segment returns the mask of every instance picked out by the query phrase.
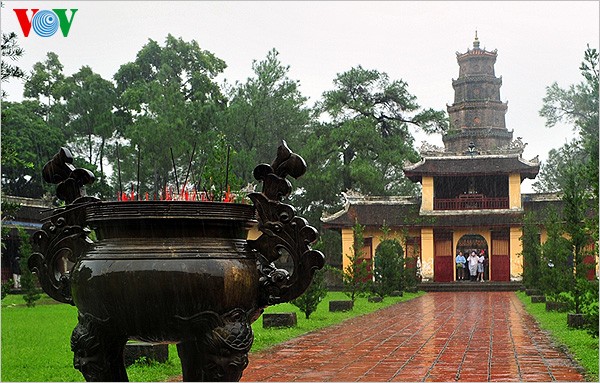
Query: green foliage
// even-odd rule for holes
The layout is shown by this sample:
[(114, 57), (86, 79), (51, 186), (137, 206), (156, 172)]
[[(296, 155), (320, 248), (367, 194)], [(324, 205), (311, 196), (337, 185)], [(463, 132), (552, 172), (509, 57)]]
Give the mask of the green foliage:
[(51, 127), (43, 120), (40, 104), (36, 101), (25, 100), (19, 103), (3, 102), (1, 113), (2, 121), (2, 183), (3, 193), (32, 198), (41, 198), (48, 188), (48, 184), (44, 183), (41, 175), (43, 166), (64, 144), (65, 140), (63, 132), (59, 129)]
[[(163, 47), (151, 39), (137, 54), (135, 61), (121, 65), (114, 77), (117, 85), (117, 94), (120, 98), (119, 113), (125, 123), (120, 136), (129, 144), (121, 147), (119, 155), (123, 185), (137, 184), (138, 147), (141, 153), (140, 180), (140, 193), (148, 192), (152, 195), (160, 193), (166, 184), (175, 185), (184, 181), (182, 176), (187, 170), (194, 144), (198, 144), (191, 164), (195, 169), (213, 156), (215, 145), (219, 147), (218, 134), (226, 101), (214, 79), (226, 68), (225, 63), (210, 52), (201, 49), (196, 41), (187, 42), (168, 34)], [(179, 181), (175, 181), (171, 149), (173, 153)], [(112, 153), (110, 158), (116, 162)]]
[(334, 89), (323, 93), (322, 99), (315, 107), (315, 120), (309, 126), (306, 141), (299, 152), (312, 167), (299, 182), (304, 191), (301, 197), (301, 205), (310, 211), (322, 212), (338, 209), (342, 204), (338, 193), (353, 190), (366, 195), (415, 195), (418, 191), (417, 186), (405, 177), (402, 169), (405, 159), (415, 163), (419, 157), (413, 146), (414, 140), (409, 127), (418, 128), (431, 132), (445, 130), (447, 123), (445, 112), (421, 109), (414, 96), (409, 93), (407, 84), (401, 80), (393, 80), (385, 73), (358, 66), (336, 76), (334, 80)]
[(46, 61), (34, 63), (33, 70), (24, 85), (24, 97), (35, 99), (39, 101), (41, 113), (45, 117), (45, 121), (51, 126), (55, 128), (63, 128), (65, 121), (64, 110), (64, 106), (61, 101), (64, 94), (65, 88), (63, 66), (58, 56), (55, 52), (48, 52)]
[(404, 251), (400, 243), (396, 240), (389, 238), (389, 228), (385, 227), (382, 228), (383, 234), (383, 239), (375, 251), (374, 262), (374, 280), (372, 284), (372, 292), (382, 298), (389, 295), (393, 291), (403, 291), (405, 286), (404, 279)]
[(546, 126), (551, 127), (560, 122), (571, 124), (577, 134), (574, 139), (558, 150), (552, 150), (549, 154), (549, 162), (542, 167), (538, 181), (534, 184), (534, 188), (539, 191), (563, 190), (569, 186), (565, 184), (571, 176), (565, 172), (573, 173), (573, 167), (580, 175), (577, 179), (577, 188), (584, 198), (592, 202), (588, 207), (590, 211), (590, 218), (585, 220), (594, 241), (598, 240), (599, 227), (598, 223), (599, 151), (599, 55), (597, 50), (588, 46), (584, 54), (584, 59), (579, 68), (584, 79), (578, 84), (572, 85), (567, 89), (562, 89), (556, 82), (547, 88), (540, 115), (546, 118)]
[(32, 272), (30, 271), (27, 263), (32, 253), (32, 249), (31, 238), (23, 228), (19, 227), (18, 229), (20, 240), (19, 252), (20, 256), (20, 260), (21, 276), (20, 280), (23, 293), (23, 297), (28, 307), (34, 307), (36, 302), (41, 297), (40, 292), (36, 285), (36, 279)]
[(523, 282), (526, 288), (533, 289), (540, 288), (541, 280), (541, 250), (539, 232), (539, 225), (531, 213), (526, 213), (524, 217), (523, 231), (523, 235), (521, 238), (523, 245), (522, 253), (521, 254), (523, 258)]
[(533, 284), (531, 288), (540, 288), (544, 294), (548, 296), (551, 301), (564, 301), (571, 295), (562, 293), (571, 291), (575, 282), (573, 266), (573, 255), (571, 245), (567, 239), (563, 237), (563, 230), (558, 213), (555, 211), (549, 211), (545, 226), (548, 234), (548, 238), (541, 247), (542, 257), (538, 265), (538, 271), (540, 278), (539, 284)]
[(579, 279), (578, 283), (583, 285), (579, 287), (579, 291), (583, 291), (581, 302), (582, 305), (581, 312), (584, 316), (585, 320), (584, 327), (588, 333), (597, 338), (599, 337), (599, 325), (600, 321), (599, 314), (599, 285), (598, 280), (590, 281)]
[(587, 291), (591, 288), (590, 283), (587, 278), (587, 272), (590, 266), (584, 262), (585, 258), (585, 247), (592, 239), (589, 234), (589, 229), (585, 224), (587, 210), (589, 200), (585, 189), (580, 186), (580, 180), (586, 176), (580, 167), (570, 166), (567, 169), (564, 192), (562, 199), (564, 203), (564, 230), (569, 236), (570, 246), (573, 252), (575, 272), (575, 282), (570, 291), (573, 294), (576, 313), (581, 313), (583, 302), (583, 298)]
[(252, 61), (253, 77), (248, 78), (245, 83), (238, 83), (229, 90), (230, 100), (226, 115), (226, 126), (224, 130), (232, 143), (239, 156), (233, 163), (236, 174), (246, 183), (255, 182), (252, 173), (255, 166), (260, 163), (271, 163), (281, 140), (285, 139), (289, 146), (293, 151), (302, 146), (302, 134), (305, 130), (310, 118), (309, 111), (305, 106), (307, 99), (300, 93), (298, 81), (293, 80), (288, 77), (289, 67), (282, 64), (279, 59), (279, 52), (273, 48), (262, 61)]
[(551, 149), (548, 153), (548, 160), (542, 164), (540, 172), (533, 184), (534, 190), (542, 193), (557, 192), (562, 191), (564, 187), (565, 173), (567, 166), (577, 163), (581, 167), (584, 163), (584, 154), (581, 149), (581, 144), (577, 141), (572, 141), (564, 144), (561, 148), (555, 149)]
[(364, 259), (364, 255), (362, 249), (364, 245), (364, 238), (363, 233), (365, 227), (356, 222), (353, 228), (354, 236), (354, 241), (351, 254), (347, 255), (348, 261), (348, 265), (341, 271), (342, 275), (343, 289), (345, 294), (354, 302), (356, 298), (365, 294), (370, 283), (370, 276), (368, 260)]
[(104, 79), (98, 74), (94, 73), (89, 66), (82, 66), (78, 72), (68, 77), (64, 81), (63, 97), (66, 101), (65, 106), (65, 111), (68, 121), (65, 128), (69, 133), (69, 146), (74, 156), (80, 160), (84, 160), (87, 164), (86, 168), (93, 167), (97, 169), (94, 173), (96, 177), (95, 185), (106, 185), (102, 187), (95, 186), (97, 190), (90, 192), (104, 198), (114, 195), (112, 190), (107, 185), (104, 172), (104, 163), (110, 150), (109, 146), (123, 121), (112, 111), (118, 104), (116, 90), (112, 82)]
[(318, 306), (327, 294), (327, 290), (324, 279), (325, 269), (316, 270), (311, 283), (307, 289), (302, 295), (291, 302), (294, 306), (299, 308), (305, 315), (305, 319), (309, 319), (310, 315), (316, 310)]
[(1, 298), (2, 300), (10, 293), (11, 287), (14, 282), (12, 279), (10, 279), (5, 282), (1, 284)]
[(343, 300), (346, 295), (342, 292), (328, 292), (327, 296), (308, 320), (303, 317), (299, 309), (290, 303), (284, 303), (271, 306), (266, 308), (265, 313), (292, 312), (296, 312), (298, 319), (297, 327), (287, 328), (263, 328), (261, 318), (253, 323), (254, 341), (251, 352), (257, 352), (306, 333), (341, 323), (345, 320), (376, 311), (383, 308), (418, 297), (424, 294), (423, 292), (413, 293), (408, 293), (401, 297), (390, 297), (384, 301), (375, 303), (369, 302), (366, 297), (358, 297), (354, 302), (353, 310), (341, 312), (329, 312), (329, 302), (335, 300)]
[[(542, 181), (535, 185), (539, 189), (562, 190), (564, 206), (562, 230), (568, 235), (574, 273), (574, 279), (567, 289), (560, 289), (569, 293), (576, 313), (580, 313), (589, 306), (598, 305), (585, 302), (594, 288), (592, 283), (586, 279), (587, 271), (595, 265), (584, 262), (587, 255), (596, 260), (598, 252), (597, 246), (591, 251), (584, 251), (588, 243), (597, 243), (599, 230), (598, 219), (598, 179), (599, 167), (598, 163), (599, 113), (599, 55), (597, 50), (588, 46), (579, 69), (584, 79), (580, 83), (563, 90), (556, 82), (547, 88), (540, 115), (546, 118), (546, 126), (552, 127), (561, 122), (571, 124), (577, 135), (573, 140), (557, 151), (551, 151), (548, 167), (541, 170)], [(571, 279), (572, 271), (567, 278)]]
[(365, 194), (383, 195), (415, 193), (414, 185), (404, 177), (402, 167), (405, 159), (416, 161), (418, 156), (412, 146), (413, 139), (408, 126), (419, 127), (426, 131), (444, 131), (447, 123), (443, 112), (435, 112), (431, 110), (420, 110), (415, 97), (408, 92), (408, 86), (403, 80), (391, 80), (387, 74), (372, 70), (368, 70), (360, 66), (338, 75), (334, 81), (335, 89), (324, 93), (322, 102), (319, 106), (319, 111), (329, 118), (330, 122), (325, 123), (324, 135), (317, 138), (316, 144), (323, 146), (324, 160), (340, 171), (342, 190), (355, 190)]
[(531, 303), (530, 297), (523, 292), (516, 292), (517, 296), (524, 306), (527, 312), (531, 314), (539, 324), (542, 329), (549, 332), (553, 339), (559, 344), (566, 346), (570, 352), (586, 371), (586, 381), (598, 382), (599, 354), (598, 339), (593, 337), (583, 329), (574, 329), (567, 326), (567, 313), (548, 311), (545, 310), (545, 305), (541, 303)]
[[(24, 55), (24, 50), (18, 44), (17, 39), (17, 35), (14, 31), (9, 33), (2, 33), (1, 53), (0, 55), (2, 60), (1, 65), (1, 81), (4, 82), (12, 78), (24, 79), (26, 75), (24, 71), (16, 65), (10, 63), (6, 60), (9, 59), (14, 62), (20, 59)], [(1, 92), (1, 98), (5, 98), (7, 95), (3, 89)]]

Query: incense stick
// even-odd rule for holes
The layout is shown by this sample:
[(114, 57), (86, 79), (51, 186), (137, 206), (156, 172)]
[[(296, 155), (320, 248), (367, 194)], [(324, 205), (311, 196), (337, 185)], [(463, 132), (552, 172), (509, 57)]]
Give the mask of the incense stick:
[(177, 173), (174, 157), (172, 148), (170, 148), (170, 149), (172, 160), (175, 176), (175, 178), (176, 186), (179, 193), (179, 187)]
[(192, 163), (195, 152), (196, 147), (196, 143), (194, 143), (193, 149), (190, 158), (187, 171), (183, 185), (184, 189), (187, 183), (188, 177), (189, 176)]
[(138, 150), (137, 169), (137, 199), (139, 202), (140, 198), (139, 190), (140, 182), (140, 158), (141, 152), (140, 145), (137, 145)]
[(118, 172), (119, 188), (119, 196), (118, 200), (122, 195), (123, 191), (122, 187), (121, 174), (120, 162), (119, 149), (119, 145), (117, 141), (116, 151), (117, 157)]
[(227, 150), (226, 165), (226, 169), (225, 186), (226, 191), (228, 187), (229, 168), (230, 156), (230, 150), (231, 146), (229, 145)]

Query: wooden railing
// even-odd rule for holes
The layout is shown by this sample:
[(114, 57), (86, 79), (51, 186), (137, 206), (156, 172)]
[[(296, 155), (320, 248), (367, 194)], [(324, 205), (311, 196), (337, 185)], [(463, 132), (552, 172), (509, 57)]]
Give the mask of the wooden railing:
[(456, 198), (448, 199), (434, 198), (434, 210), (472, 210), (495, 209), (508, 209), (509, 205), (509, 201), (508, 197), (486, 197), (480, 194), (464, 194)]

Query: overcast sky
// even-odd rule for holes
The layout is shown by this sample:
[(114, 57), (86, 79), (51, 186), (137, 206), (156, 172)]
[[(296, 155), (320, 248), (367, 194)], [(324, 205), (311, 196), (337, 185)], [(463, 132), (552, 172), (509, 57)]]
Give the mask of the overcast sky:
[[(386, 72), (392, 80), (403, 79), (421, 106), (442, 109), (453, 102), (452, 80), (458, 77), (457, 51), (462, 53), (472, 46), (476, 29), (483, 49), (497, 50), (496, 76), (502, 76), (501, 99), (508, 102), (507, 127), (528, 144), (524, 153), (525, 160), (539, 155), (544, 162), (550, 149), (559, 147), (574, 135), (569, 127), (547, 128), (539, 114), (546, 87), (555, 82), (564, 87), (580, 82), (582, 78), (578, 69), (587, 45), (599, 48), (599, 1), (463, 1), (296, 1), (198, 1), (172, 1), (158, 2), (134, 1), (3, 1), (0, 26), (3, 32), (17, 31), (20, 46), (25, 49), (25, 55), (17, 64), (29, 72), (36, 62), (43, 61), (50, 50), (57, 53), (68, 76), (86, 64), (106, 79), (111, 79), (121, 65), (134, 60), (137, 53), (151, 38), (162, 46), (168, 33), (187, 41), (196, 40), (201, 48), (209, 51), (225, 61), (228, 67), (218, 81), (243, 81), (252, 74), (252, 60), (263, 60), (270, 49), (277, 49), (281, 63), (290, 66), (289, 77), (300, 82), (300, 89), (312, 105), (324, 91), (331, 90), (335, 76), (356, 66)], [(32, 9), (77, 8), (68, 37), (63, 37), (60, 31), (50, 37), (42, 38), (33, 32), (25, 39), (13, 9)], [(22, 100), (22, 82), (12, 81), (1, 85), (9, 94), (8, 101)], [(416, 148), (425, 139), (432, 144), (442, 146), (441, 137), (418, 134)], [(531, 191), (530, 182), (526, 180), (523, 191)]]

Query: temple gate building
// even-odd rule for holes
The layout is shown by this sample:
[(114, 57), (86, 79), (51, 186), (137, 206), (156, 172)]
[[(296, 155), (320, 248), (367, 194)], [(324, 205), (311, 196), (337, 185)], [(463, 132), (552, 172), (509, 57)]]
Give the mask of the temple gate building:
[[(524, 215), (528, 211), (540, 213), (549, 205), (560, 207), (561, 201), (557, 194), (521, 194), (521, 185), (524, 179), (534, 179), (539, 172), (540, 164), (537, 157), (529, 160), (522, 158), (525, 144), (506, 127), (505, 117), (508, 107), (500, 98), (501, 77), (496, 77), (494, 67), (498, 52), (481, 49), (477, 35), (472, 48), (463, 53), (457, 53), (459, 77), (451, 82), (454, 89), (454, 103), (446, 107), (451, 125), (443, 137), (444, 148), (424, 144), (420, 149), (421, 161), (404, 165), (404, 175), (412, 181), (421, 184), (421, 197), (365, 197), (351, 192), (343, 193), (346, 200), (343, 210), (322, 219), (325, 228), (339, 230), (342, 237), (343, 268), (347, 266), (353, 245), (353, 226), (358, 223), (364, 226), (363, 258), (372, 259), (382, 238), (381, 226), (386, 225), (403, 246), (407, 261), (412, 259), (419, 267), (422, 281), (447, 282), (456, 280), (455, 256), (458, 251), (468, 252), (484, 250), (489, 262), (484, 279), (499, 282), (518, 281), (522, 279), (523, 268), (521, 239)], [(546, 236), (545, 229), (540, 229), (540, 241), (544, 243)]]

